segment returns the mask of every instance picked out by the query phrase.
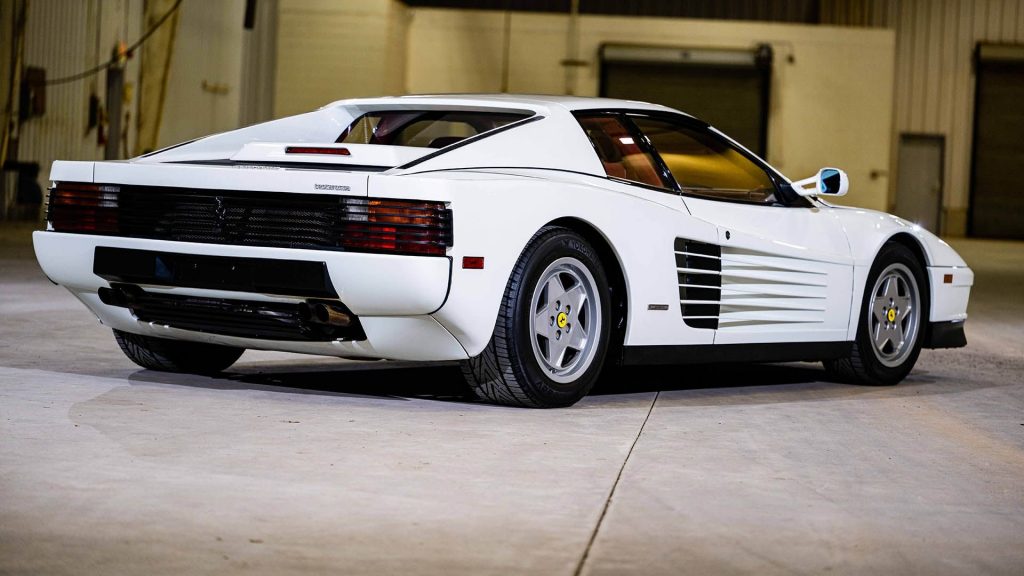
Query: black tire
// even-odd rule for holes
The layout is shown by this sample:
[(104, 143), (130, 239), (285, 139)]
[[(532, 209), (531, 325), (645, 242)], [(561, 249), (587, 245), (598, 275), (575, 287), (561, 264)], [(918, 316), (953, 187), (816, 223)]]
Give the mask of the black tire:
[[(607, 276), (596, 251), (582, 236), (568, 229), (557, 227), (545, 227), (533, 237), (514, 268), (505, 291), (491, 341), (481, 354), (462, 363), (463, 374), (477, 397), (489, 402), (511, 406), (545, 408), (570, 406), (587, 394), (599, 377), (608, 348), (610, 328), (610, 301)], [(537, 336), (537, 330), (531, 327), (531, 319), (537, 317), (534, 300), (545, 288), (537, 287), (543, 276), (573, 279), (574, 272), (584, 285), (592, 281), (594, 298), (586, 300), (592, 311), (572, 319), (578, 324), (562, 324), (567, 319), (562, 314), (550, 324), (551, 330), (566, 329), (564, 342), (570, 342), (568, 335), (571, 330), (578, 330), (574, 335), (585, 334), (587, 341), (582, 352), (562, 344), (564, 350), (553, 368), (543, 365), (552, 354), (551, 342)], [(577, 368), (560, 373), (556, 370), (568, 356)], [(574, 266), (566, 276), (559, 276), (560, 265)], [(567, 302), (571, 290), (564, 293)], [(590, 342), (591, 332), (596, 340)], [(564, 287), (562, 280), (555, 279)]]
[[(909, 248), (896, 242), (890, 242), (883, 246), (873, 264), (867, 279), (861, 305), (856, 336), (850, 355), (836, 360), (828, 360), (824, 362), (826, 370), (833, 379), (856, 384), (879, 386), (895, 385), (904, 379), (913, 368), (919, 356), (927, 327), (929, 310), (928, 286), (923, 264)], [(888, 364), (881, 359), (885, 353), (876, 347), (872, 329), (873, 304), (881, 274), (888, 271), (909, 272), (908, 278), (915, 280), (919, 303), (915, 306), (918, 324), (913, 332), (913, 341), (906, 344), (910, 346), (896, 358), (889, 359)]]
[(225, 370), (238, 360), (244, 349), (212, 344), (167, 339), (128, 333), (114, 329), (115, 339), (126, 356), (138, 365), (144, 368), (158, 371), (203, 374), (213, 374)]

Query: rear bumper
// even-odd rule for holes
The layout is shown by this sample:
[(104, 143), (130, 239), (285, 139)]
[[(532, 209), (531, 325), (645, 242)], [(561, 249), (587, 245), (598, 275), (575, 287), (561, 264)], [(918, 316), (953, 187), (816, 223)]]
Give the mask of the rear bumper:
[[(40, 231), (33, 234), (36, 257), (44, 273), (56, 283), (66, 287), (110, 327), (141, 334), (202, 341), (249, 348), (278, 350), (349, 357), (370, 357), (409, 360), (446, 360), (466, 358), (465, 350), (454, 337), (430, 315), (446, 303), (451, 275), (451, 262), (449, 258), (188, 243)], [(311, 288), (321, 297), (336, 298), (358, 318), (366, 338), (355, 341), (288, 342), (276, 339), (244, 338), (230, 335), (184, 330), (140, 320), (125, 307), (102, 302), (98, 292), (121, 280), (155, 294), (295, 305), (315, 295), (301, 293), (311, 285), (283, 277), (312, 269), (323, 269), (322, 281)], [(109, 260), (98, 276), (95, 259), (97, 248), (111, 248), (116, 257), (155, 253), (187, 256), (179, 260), (190, 266), (214, 265), (213, 274), (175, 274), (155, 277), (116, 278), (111, 275)], [(238, 273), (225, 270), (223, 275), (216, 274), (216, 268), (235, 259), (253, 268)], [(279, 277), (275, 279), (273, 261), (281, 262)], [(126, 263), (125, 269), (138, 271), (139, 267)], [(224, 279), (222, 286), (210, 281), (219, 277)]]

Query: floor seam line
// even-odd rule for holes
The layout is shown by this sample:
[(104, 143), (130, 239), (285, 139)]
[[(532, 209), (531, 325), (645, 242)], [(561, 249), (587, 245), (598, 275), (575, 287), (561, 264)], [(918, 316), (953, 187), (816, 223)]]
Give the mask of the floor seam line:
[(607, 497), (603, 508), (596, 524), (591, 534), (586, 547), (574, 572), (574, 576), (580, 576), (588, 558), (593, 545), (600, 530), (626, 466), (641, 436), (652, 413), (657, 400), (660, 395), (660, 391), (657, 391), (650, 405), (647, 413), (622, 463)]

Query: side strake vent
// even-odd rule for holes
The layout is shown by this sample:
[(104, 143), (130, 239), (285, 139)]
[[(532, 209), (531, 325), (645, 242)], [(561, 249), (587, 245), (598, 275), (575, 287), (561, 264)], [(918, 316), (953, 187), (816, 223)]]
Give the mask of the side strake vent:
[(721, 293), (721, 246), (704, 243), (677, 237), (674, 244), (675, 258), (677, 271), (681, 312), (685, 323), (692, 328), (717, 329), (719, 320)]
[(815, 261), (748, 249), (725, 247), (721, 258), (723, 283), (719, 330), (744, 328), (748, 330), (782, 325), (817, 324), (825, 321), (829, 274), (826, 265)]

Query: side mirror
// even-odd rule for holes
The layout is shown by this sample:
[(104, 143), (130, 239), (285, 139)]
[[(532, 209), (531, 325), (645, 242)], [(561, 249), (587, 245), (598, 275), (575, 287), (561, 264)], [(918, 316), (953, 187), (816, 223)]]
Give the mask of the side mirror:
[(800, 196), (813, 196), (822, 195), (843, 196), (848, 192), (849, 184), (849, 180), (847, 174), (842, 170), (835, 168), (823, 168), (814, 176), (801, 180), (792, 183), (793, 188)]

